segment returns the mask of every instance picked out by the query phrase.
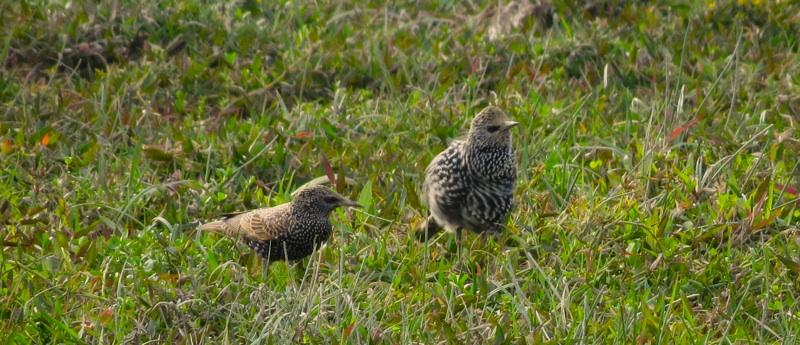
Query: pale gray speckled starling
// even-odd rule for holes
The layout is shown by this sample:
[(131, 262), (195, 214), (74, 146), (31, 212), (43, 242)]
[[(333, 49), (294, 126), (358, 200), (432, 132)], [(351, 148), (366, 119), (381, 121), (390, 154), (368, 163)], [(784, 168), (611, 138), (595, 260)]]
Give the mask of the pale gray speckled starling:
[(517, 125), (517, 122), (510, 121), (505, 113), (496, 107), (489, 106), (481, 111), (473, 120), (466, 140), (455, 141), (447, 149), (436, 156), (426, 169), (422, 195), (430, 209), (428, 218), (416, 233), (418, 240), (425, 241), (444, 229), (454, 231), (459, 242), (463, 228), (476, 233), (498, 234), (503, 228), (512, 207), (512, 201), (516, 180), (516, 163), (509, 129)]
[(239, 213), (225, 214), (222, 219), (201, 225), (200, 229), (242, 239), (244, 243), (269, 262), (284, 260), (299, 260), (308, 256), (330, 237), (332, 226), (329, 217), (331, 212), (341, 206), (362, 207), (359, 204), (346, 198), (325, 186), (315, 186), (302, 189), (291, 202), (268, 208), (263, 208)]

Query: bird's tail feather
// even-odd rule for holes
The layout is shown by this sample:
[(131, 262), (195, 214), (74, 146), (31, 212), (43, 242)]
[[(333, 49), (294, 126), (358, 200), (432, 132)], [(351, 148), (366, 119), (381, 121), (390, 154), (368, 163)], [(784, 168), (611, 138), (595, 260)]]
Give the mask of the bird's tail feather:
[(200, 226), (204, 223), (204, 220), (197, 220), (192, 222), (184, 224), (179, 226), (179, 231), (186, 231), (190, 229), (194, 229), (199, 227)]
[(231, 230), (231, 228), (225, 225), (224, 221), (215, 221), (199, 225), (200, 230), (210, 232), (231, 236), (235, 235)]

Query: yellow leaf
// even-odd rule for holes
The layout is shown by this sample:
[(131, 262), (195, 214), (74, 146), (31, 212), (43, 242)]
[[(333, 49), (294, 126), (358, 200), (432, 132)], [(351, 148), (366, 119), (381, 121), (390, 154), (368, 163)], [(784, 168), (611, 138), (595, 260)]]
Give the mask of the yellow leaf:
[(791, 271), (796, 274), (800, 272), (800, 263), (798, 263), (794, 261), (789, 258), (779, 255), (777, 255), (778, 259)]

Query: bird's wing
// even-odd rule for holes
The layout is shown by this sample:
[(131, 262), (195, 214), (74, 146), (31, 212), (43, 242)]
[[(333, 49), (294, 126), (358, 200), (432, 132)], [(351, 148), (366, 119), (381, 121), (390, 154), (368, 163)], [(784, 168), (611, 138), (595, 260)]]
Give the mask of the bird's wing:
[(463, 142), (457, 141), (445, 150), (435, 157), (426, 170), (426, 179), (429, 179), (431, 183), (438, 183), (441, 187), (448, 188), (452, 187), (461, 183), (459, 177), (462, 170), (466, 169), (463, 154), (464, 149)]
[(459, 223), (462, 216), (460, 211), (464, 208), (470, 187), (468, 181), (464, 180), (465, 168), (463, 153), (463, 142), (457, 141), (437, 156), (426, 170), (426, 178), (424, 184), (424, 195), (428, 202), (431, 213), (439, 220), (452, 225)]
[(288, 215), (290, 204), (288, 203), (269, 208), (264, 208), (243, 212), (223, 214), (223, 219), (205, 224), (201, 225), (201, 230), (214, 232), (234, 237), (245, 237), (253, 240), (266, 241), (275, 239), (289, 231), (291, 224)]
[(273, 240), (285, 234), (290, 230), (291, 224), (289, 213), (289, 203), (269, 208), (264, 208), (255, 210), (242, 214), (238, 224), (240, 227), (240, 233), (244, 236), (251, 239), (262, 241), (266, 241)]

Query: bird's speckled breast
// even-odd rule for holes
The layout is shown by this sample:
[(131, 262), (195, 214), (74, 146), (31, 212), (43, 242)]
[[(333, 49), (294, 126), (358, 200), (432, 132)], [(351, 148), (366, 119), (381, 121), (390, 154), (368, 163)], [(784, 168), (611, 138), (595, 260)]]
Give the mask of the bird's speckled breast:
[(321, 220), (305, 219), (296, 221), (292, 226), (290, 231), (274, 240), (270, 241), (261, 241), (247, 240), (246, 244), (263, 258), (270, 261), (297, 260), (304, 258), (309, 255), (322, 244), (327, 241), (332, 231), (332, 225), (328, 219)]
[(510, 145), (488, 145), (486, 146), (477, 146), (467, 152), (466, 161), (470, 174), (475, 175), (478, 179), (492, 181), (502, 183), (508, 182), (513, 184), (516, 179), (516, 169), (514, 153)]

